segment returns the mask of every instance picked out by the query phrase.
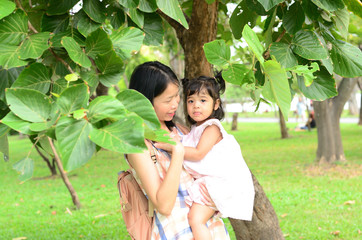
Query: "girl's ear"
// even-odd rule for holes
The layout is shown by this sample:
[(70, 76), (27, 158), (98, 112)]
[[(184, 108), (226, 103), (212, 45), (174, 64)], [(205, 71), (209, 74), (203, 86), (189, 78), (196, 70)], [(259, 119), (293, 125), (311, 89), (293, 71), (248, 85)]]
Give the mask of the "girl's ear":
[(215, 101), (214, 108), (215, 111), (219, 108), (220, 104), (220, 99), (218, 99)]

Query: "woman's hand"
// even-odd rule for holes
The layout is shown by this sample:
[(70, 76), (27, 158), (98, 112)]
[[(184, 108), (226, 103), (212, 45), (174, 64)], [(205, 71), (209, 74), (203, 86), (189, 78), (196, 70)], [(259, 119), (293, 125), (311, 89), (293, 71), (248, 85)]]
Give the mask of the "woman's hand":
[(173, 128), (172, 132), (169, 134), (170, 138), (177, 144), (173, 145), (168, 143), (159, 142), (155, 143), (155, 145), (156, 147), (172, 153), (175, 152), (179, 153), (180, 152), (184, 153), (184, 148), (181, 142), (181, 136), (178, 135), (176, 128)]

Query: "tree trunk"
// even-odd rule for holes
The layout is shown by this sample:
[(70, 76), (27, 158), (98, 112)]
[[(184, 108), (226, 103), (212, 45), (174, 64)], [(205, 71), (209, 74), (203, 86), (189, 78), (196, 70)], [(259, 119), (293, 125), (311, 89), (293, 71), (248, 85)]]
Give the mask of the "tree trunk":
[(357, 86), (353, 88), (350, 98), (348, 100), (348, 105), (349, 115), (357, 115), (358, 113), (358, 106), (356, 96), (357, 90)]
[(67, 188), (71, 195), (73, 203), (76, 207), (78, 209), (82, 208), (78, 197), (70, 181), (69, 180), (67, 175), (63, 168), (62, 162), (61, 161), (58, 155), (54, 145), (52, 139), (48, 137), (48, 140), (52, 149), (56, 163), (62, 178)]
[(315, 118), (316, 122), (318, 137), (318, 146), (316, 156), (316, 161), (322, 164), (325, 163), (333, 163), (337, 161), (345, 161), (346, 159), (344, 153), (341, 136), (340, 127), (340, 117), (342, 113), (344, 105), (349, 98), (352, 91), (358, 79), (353, 79), (343, 78), (338, 88), (338, 96), (324, 101), (314, 101)]
[(281, 138), (284, 139), (289, 137), (288, 133), (288, 129), (287, 129), (285, 120), (283, 115), (279, 107), (279, 119), (281, 134)]
[(51, 177), (52, 176), (58, 175), (57, 174), (55, 163), (55, 159), (53, 158), (51, 163), (50, 161), (39, 149), (37, 145), (35, 145), (35, 147), (37, 151), (44, 161), (46, 162), (49, 169), (51, 173)]
[(232, 131), (236, 131), (237, 130), (238, 120), (238, 113), (234, 113), (232, 117), (232, 125), (231, 129)]
[(252, 175), (254, 184), (255, 191), (254, 208), (253, 214), (252, 221), (245, 221), (233, 219), (229, 218), (235, 232), (236, 239), (241, 240), (249, 240), (253, 239), (258, 240), (277, 240), (284, 239), (283, 235), (279, 226), (278, 219), (274, 210), (270, 202), (264, 192), (261, 186), (257, 180), (254, 175)]
[[(179, 41), (184, 50), (185, 58), (185, 77), (191, 79), (202, 75), (209, 76), (213, 76), (212, 66), (208, 63), (203, 50), (203, 45), (208, 42), (212, 41), (216, 39), (217, 25), (218, 1), (208, 5), (205, 0), (193, 0), (193, 11), (190, 20), (186, 15), (189, 25), (189, 29), (188, 30), (174, 20), (170, 18), (159, 10), (158, 13), (175, 29)], [(252, 239), (259, 240), (263, 239), (274, 240), (272, 239), (279, 240), (284, 238), (280, 229), (277, 217), (273, 208), (263, 190), (255, 178), (253, 176), (256, 195), (254, 205), (253, 222), (247, 222), (240, 220), (231, 219), (234, 231), (238, 239)], [(243, 238), (246, 233), (249, 238)]]

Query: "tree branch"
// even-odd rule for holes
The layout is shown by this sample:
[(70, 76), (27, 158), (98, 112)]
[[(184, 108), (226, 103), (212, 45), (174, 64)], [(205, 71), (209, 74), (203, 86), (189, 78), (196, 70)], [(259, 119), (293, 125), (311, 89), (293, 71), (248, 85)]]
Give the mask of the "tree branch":
[[(158, 8), (156, 12), (170, 24), (175, 30), (179, 40), (182, 46), (183, 37), (182, 39), (182, 37), (184, 33), (186, 30), (181, 24), (164, 13), (159, 9)], [(187, 17), (185, 13), (184, 15), (185, 17), (188, 23), (189, 23), (189, 20), (188, 15)]]
[[(34, 32), (34, 33), (38, 33), (38, 32), (35, 28), (28, 19), (28, 28)], [(19, 1), (20, 0), (15, 0), (15, 2), (19, 9), (20, 9), (25, 12), (26, 12), (23, 7)], [(29, 0), (29, 3), (30, 7), (32, 6), (31, 3), (31, 1)]]
[(61, 62), (71, 73), (75, 73), (67, 62), (64, 61), (64, 59), (60, 58), (53, 50), (52, 48), (49, 48), (49, 50), (57, 60)]
[(343, 78), (338, 88), (338, 95), (332, 99), (334, 105), (335, 103), (336, 109), (335, 107), (336, 111), (335, 113), (340, 117), (341, 114), (343, 110), (343, 108), (346, 102), (350, 97), (352, 91), (358, 79), (359, 78)]

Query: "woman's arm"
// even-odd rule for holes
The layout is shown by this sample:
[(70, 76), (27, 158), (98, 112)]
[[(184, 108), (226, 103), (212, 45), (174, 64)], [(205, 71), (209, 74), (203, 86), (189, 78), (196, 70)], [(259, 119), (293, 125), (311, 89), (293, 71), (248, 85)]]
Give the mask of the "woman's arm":
[(218, 126), (216, 125), (210, 125), (205, 128), (201, 136), (198, 144), (196, 148), (192, 147), (185, 147), (185, 159), (189, 160), (190, 161), (199, 161), (203, 159), (206, 155), (212, 148), (212, 147), (222, 139), (222, 135)]
[(182, 165), (184, 156), (184, 148), (182, 144), (178, 141), (176, 141), (176, 145), (173, 145), (172, 150), (172, 155), (170, 165), (165, 177), (162, 182), (160, 178), (158, 172), (154, 163), (150, 156), (149, 151), (139, 154), (129, 154), (127, 159), (137, 173), (146, 192), (149, 198), (153, 204), (156, 209), (162, 214), (166, 216), (170, 214), (172, 210), (175, 203), (179, 186), (180, 177), (182, 169)]

